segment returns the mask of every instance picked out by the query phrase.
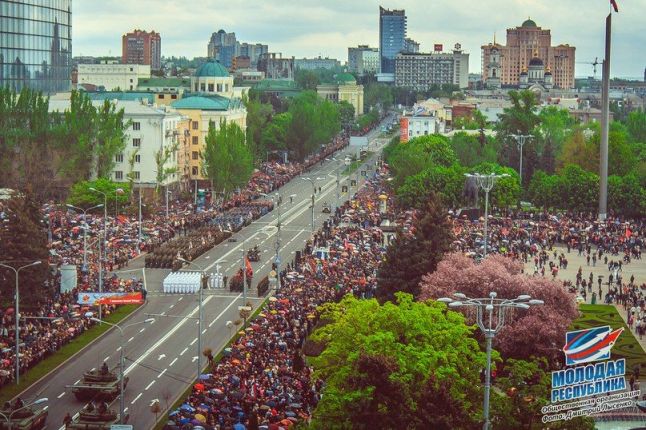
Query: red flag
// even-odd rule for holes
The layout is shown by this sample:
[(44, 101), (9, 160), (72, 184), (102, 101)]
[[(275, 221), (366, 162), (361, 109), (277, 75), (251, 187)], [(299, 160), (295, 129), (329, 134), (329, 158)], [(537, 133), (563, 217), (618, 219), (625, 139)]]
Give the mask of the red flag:
[(245, 258), (245, 264), (247, 275), (249, 278), (253, 277), (253, 270), (249, 260), (246, 256)]
[(628, 228), (626, 228), (626, 230), (625, 234), (626, 238), (630, 238), (632, 234), (632, 231)]
[(128, 218), (126, 216), (122, 215), (118, 215), (117, 218), (117, 223), (121, 223), (124, 224), (128, 221)]
[(617, 6), (616, 0), (610, 0), (610, 2), (615, 12), (618, 13), (619, 9), (618, 11), (618, 4)]

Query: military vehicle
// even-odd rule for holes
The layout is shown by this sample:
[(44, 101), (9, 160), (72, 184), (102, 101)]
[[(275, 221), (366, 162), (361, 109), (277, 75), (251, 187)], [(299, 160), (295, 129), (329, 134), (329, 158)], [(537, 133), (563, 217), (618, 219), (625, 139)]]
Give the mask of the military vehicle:
[[(105, 362), (101, 369), (88, 371), (83, 374), (83, 377), (76, 385), (68, 386), (77, 399), (81, 401), (98, 400), (113, 400), (120, 394), (120, 374), (115, 370), (109, 371)], [(129, 379), (126, 377), (124, 380), (124, 390), (127, 385)]]
[[(37, 409), (33, 406), (23, 408), (19, 406), (17, 409), (14, 405), (13, 409), (11, 405), (8, 401), (0, 411), (0, 430), (40, 430), (45, 428), (46, 420), (48, 413), (46, 409)], [(5, 418), (3, 421), (3, 414)]]
[[(96, 408), (93, 403), (90, 403), (77, 414), (65, 427), (68, 430), (110, 430), (111, 426), (119, 423), (119, 417), (116, 411), (108, 409), (106, 404), (103, 402)], [(124, 423), (128, 421), (129, 415), (125, 415)]]

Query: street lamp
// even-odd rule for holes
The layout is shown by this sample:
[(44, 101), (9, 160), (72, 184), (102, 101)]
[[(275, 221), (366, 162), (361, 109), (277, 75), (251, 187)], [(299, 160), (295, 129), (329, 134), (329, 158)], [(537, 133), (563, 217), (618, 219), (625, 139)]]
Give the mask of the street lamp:
[[(197, 373), (198, 378), (202, 369), (202, 363), (201, 359), (202, 355), (202, 340), (201, 340), (203, 320), (203, 288), (206, 284), (208, 287), (208, 282), (209, 276), (206, 270), (202, 267), (191, 261), (187, 260), (183, 258), (179, 258), (179, 260), (190, 265), (192, 265), (199, 269), (202, 273), (201, 284), (199, 287), (199, 298), (198, 321), (198, 332), (197, 355), (198, 359), (197, 361), (198, 369)], [(218, 260), (215, 264), (217, 265), (216, 269), (219, 276), (219, 264), (227, 262), (223, 260)]]
[[(105, 243), (107, 240), (107, 232), (106, 228), (107, 216), (107, 194), (93, 187), (90, 187), (89, 190), (103, 195), (104, 199), (104, 208), (103, 231), (103, 238), (100, 242), (99, 251), (99, 292), (102, 292), (103, 288), (103, 276), (102, 259), (108, 254), (105, 251)], [(99, 319), (103, 318), (102, 317), (102, 307), (100, 304), (99, 309)]]
[(522, 190), (523, 180), (523, 147), (526, 142), (534, 136), (531, 135), (512, 134), (511, 136), (516, 140), (517, 146), (519, 150), (520, 155), (519, 166), (519, 170), (521, 190)]
[(11, 425), (10, 421), (13, 414), (21, 410), (37, 405), (44, 403), (48, 401), (48, 398), (42, 398), (38, 399), (33, 402), (11, 411), (8, 415), (3, 414), (5, 413), (0, 412), (0, 416), (2, 416), (5, 420), (7, 424), (7, 428), (11, 429)]
[(65, 205), (71, 209), (82, 212), (83, 214), (84, 233), (83, 236), (84, 245), (83, 260), (83, 266), (84, 270), (88, 270), (87, 265), (87, 233), (88, 225), (86, 219), (86, 212), (90, 210), (96, 209), (105, 206), (101, 204), (85, 209), (80, 208), (70, 204)]
[(138, 324), (152, 323), (156, 320), (153, 318), (148, 318), (143, 321), (132, 323), (127, 325), (122, 328), (120, 325), (113, 323), (107, 322), (103, 320), (96, 318), (91, 317), (90, 320), (100, 323), (104, 323), (117, 328), (120, 332), (121, 337), (120, 360), (120, 391), (119, 395), (120, 399), (120, 408), (119, 423), (122, 424), (124, 423), (124, 414), (125, 416), (124, 407), (124, 393), (125, 389), (124, 384), (124, 373), (125, 369), (124, 360), (124, 351), (125, 347), (124, 338), (124, 329)]
[(167, 189), (165, 194), (166, 202), (166, 217), (167, 221), (169, 217), (169, 194), (172, 194), (172, 191), (168, 190)]
[(1, 263), (0, 262), (0, 266), (6, 268), (13, 270), (15, 274), (15, 360), (16, 384), (19, 385), (19, 364), (20, 366), (19, 357), (19, 288), (19, 272), (23, 269), (37, 265), (41, 264), (40, 259), (24, 266), (17, 268)]
[[(534, 305), (542, 305), (545, 303), (541, 300), (533, 299), (528, 295), (520, 295), (514, 299), (497, 299), (497, 292), (490, 292), (488, 298), (469, 298), (465, 295), (461, 293), (454, 293), (453, 295), (457, 300), (450, 298), (439, 298), (438, 301), (446, 303), (448, 307), (454, 309), (464, 307), (475, 307), (477, 311), (476, 320), (479, 328), (485, 334), (487, 363), (486, 364), (484, 401), (483, 407), (484, 421), (483, 430), (489, 430), (490, 426), (489, 411), (489, 402), (491, 383), (491, 359), (492, 341), (496, 334), (501, 330), (505, 323), (505, 314), (508, 309), (528, 309)], [(487, 321), (484, 321), (483, 313), (488, 313)], [(494, 318), (494, 310), (497, 309), (497, 314)]]
[(493, 187), (497, 179), (510, 176), (507, 174), (483, 174), (478, 173), (474, 174), (465, 174), (466, 177), (474, 179), (479, 187), (485, 191), (485, 203), (484, 226), (484, 247), (483, 258), (486, 258), (487, 253), (488, 231), (488, 207), (489, 193)]
[(315, 230), (314, 223), (314, 214), (315, 198), (316, 188), (314, 180), (322, 180), (326, 178), (323, 178), (317, 177), (314, 179), (307, 177), (301, 179), (305, 180), (310, 181), (312, 185), (313, 189), (312, 197), (311, 198), (312, 202), (311, 209), (311, 231), (313, 234)]

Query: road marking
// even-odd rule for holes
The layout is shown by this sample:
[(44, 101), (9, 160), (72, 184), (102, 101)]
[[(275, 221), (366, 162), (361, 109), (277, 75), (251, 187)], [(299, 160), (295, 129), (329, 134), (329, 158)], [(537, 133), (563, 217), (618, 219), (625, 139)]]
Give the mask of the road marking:
[(80, 381), (80, 379), (78, 380), (73, 384), (75, 385), (79, 383)]
[(48, 409), (49, 405), (46, 406), (42, 409), (46, 411)]
[(188, 347), (187, 347), (178, 355), (182, 356), (188, 349)]
[(158, 361), (166, 357), (166, 354), (160, 354), (158, 358)]
[(143, 329), (140, 329), (139, 333), (143, 333), (145, 330), (145, 328), (141, 328)]
[(202, 334), (205, 334), (207, 331), (207, 329), (203, 329), (202, 332)]
[(66, 393), (67, 392), (63, 392), (57, 396), (58, 399), (62, 398)]
[(193, 356), (192, 361), (193, 362), (197, 361), (199, 357), (197, 356)]
[(161, 376), (167, 371), (167, 368), (163, 369), (157, 377), (158, 379), (162, 377)]
[(117, 351), (121, 351), (122, 347), (120, 347), (122, 346), (118, 347), (116, 351), (119, 352)]
[(125, 408), (124, 409), (124, 413), (128, 411), (129, 408), (127, 407)]
[(110, 356), (107, 356), (103, 361), (105, 362), (109, 360)]
[(175, 360), (174, 358), (169, 365), (169, 367), (173, 365), (178, 359), (176, 356)]
[(199, 325), (200, 321), (199, 323), (199, 320), (194, 323), (197, 325)]
[(195, 338), (194, 338), (192, 342), (191, 341), (190, 346), (194, 345), (196, 343), (198, 339), (197, 337)]
[(95, 369), (97, 368), (94, 368), (90, 369), (90, 372), (97, 370)]
[(209, 323), (208, 327), (211, 327), (215, 322), (216, 321), (211, 321), (213, 322)]
[(149, 389), (156, 381), (157, 380), (153, 380), (146, 386), (145, 391), (149, 390)]
[(127, 341), (130, 342), (134, 339), (134, 336), (132, 337)]
[(183, 296), (181, 296), (178, 298), (178, 302), (179, 301), (183, 300)]
[(133, 404), (141, 397), (143, 393), (139, 393), (133, 400), (131, 403), (131, 405), (135, 405)]
[(173, 305), (170, 305), (169, 309), (172, 309), (173, 308), (175, 304), (171, 304)]

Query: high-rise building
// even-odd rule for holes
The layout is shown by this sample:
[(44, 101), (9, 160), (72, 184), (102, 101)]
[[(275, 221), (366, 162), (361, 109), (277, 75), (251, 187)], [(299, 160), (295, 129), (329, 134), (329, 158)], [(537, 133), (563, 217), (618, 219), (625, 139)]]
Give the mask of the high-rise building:
[(71, 10), (72, 0), (41, 0), (34, 2), (0, 1), (0, 86), (11, 88), (19, 92), (24, 86), (48, 93), (68, 91), (71, 85), (72, 58), (72, 19)]
[(405, 50), (406, 28), (407, 18), (405, 14), (405, 10), (388, 10), (380, 6), (379, 29), (379, 37), (381, 61), (380, 66), (380, 72), (384, 74), (393, 74), (395, 71), (395, 58), (397, 54)]
[(468, 68), (469, 54), (463, 52), (460, 44), (456, 44), (452, 53), (400, 53), (396, 56), (395, 81), (395, 86), (410, 88), (419, 91), (428, 91), (435, 84), (439, 85), (448, 84), (458, 85), (461, 88), (468, 88)]
[(412, 53), (418, 53), (420, 48), (420, 44), (414, 40), (410, 38), (405, 38), (404, 44), (404, 48), (403, 52)]
[(137, 29), (122, 36), (122, 64), (131, 64), (150, 65), (152, 70), (161, 70), (161, 38), (160, 34), (154, 31), (148, 32)]
[(551, 31), (540, 27), (531, 19), (527, 19), (519, 27), (507, 29), (506, 45), (501, 45), (495, 41), (481, 47), (482, 53), (482, 64), (483, 82), (489, 87), (512, 86), (519, 86), (523, 73), (527, 74), (532, 60), (535, 67), (539, 59), (544, 66), (543, 74), (551, 75), (554, 87), (565, 89), (574, 88), (575, 58), (575, 47), (567, 44), (552, 46)]
[(347, 66), (349, 72), (354, 73), (359, 76), (363, 76), (367, 73), (378, 73), (380, 64), (379, 48), (371, 48), (367, 45), (360, 45), (357, 47), (348, 47), (348, 62)]
[(251, 66), (256, 67), (260, 57), (264, 54), (268, 53), (268, 45), (259, 43), (248, 43), (244, 42), (240, 44), (239, 55), (249, 57)]
[(294, 80), (294, 57), (287, 57), (283, 58), (281, 53), (266, 53), (261, 56), (258, 61), (258, 71), (264, 72), (267, 79)]
[(341, 65), (337, 59), (325, 58), (319, 56), (314, 58), (303, 58), (294, 60), (294, 65), (296, 69), (306, 70), (329, 69), (329, 70), (334, 69)]
[(239, 53), (239, 43), (238, 43), (234, 32), (230, 33), (225, 32), (222, 28), (217, 32), (212, 34), (207, 47), (208, 58), (218, 60), (224, 67), (231, 68), (233, 60)]

